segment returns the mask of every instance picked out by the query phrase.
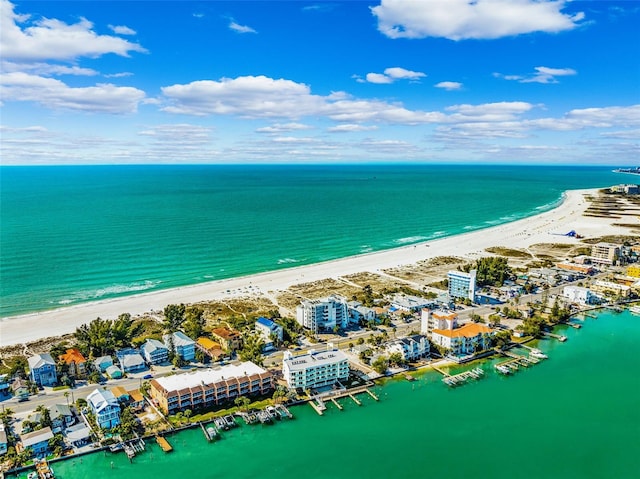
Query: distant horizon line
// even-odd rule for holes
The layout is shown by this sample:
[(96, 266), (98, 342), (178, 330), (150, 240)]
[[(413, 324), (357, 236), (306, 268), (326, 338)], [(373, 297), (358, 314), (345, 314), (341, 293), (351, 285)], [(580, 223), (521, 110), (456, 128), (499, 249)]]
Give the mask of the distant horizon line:
[(243, 167), (271, 167), (294, 166), (298, 167), (327, 166), (333, 166), (337, 167), (344, 166), (489, 166), (493, 167), (504, 166), (566, 167), (595, 168), (607, 167), (613, 170), (628, 168), (638, 168), (638, 166), (604, 164), (558, 163), (506, 163), (484, 162), (410, 162), (406, 161), (396, 162), (349, 162), (297, 163), (287, 162), (265, 163), (89, 163), (59, 164), (55, 163), (49, 164), (0, 164), (0, 168), (24, 168), (51, 167), (57, 168), (62, 167), (173, 167), (177, 166), (192, 167), (224, 167), (228, 166)]

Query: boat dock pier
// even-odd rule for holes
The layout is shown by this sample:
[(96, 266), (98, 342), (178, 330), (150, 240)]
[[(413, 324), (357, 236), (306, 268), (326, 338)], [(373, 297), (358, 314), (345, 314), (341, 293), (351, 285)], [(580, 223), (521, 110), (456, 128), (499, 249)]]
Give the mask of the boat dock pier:
[(349, 394), (349, 397), (359, 406), (363, 405), (362, 404), (353, 394)]
[(283, 418), (286, 417), (289, 419), (293, 419), (294, 417), (287, 407), (281, 404), (275, 406), (276, 408), (280, 413)]
[(201, 422), (200, 425), (205, 437), (206, 438), (208, 442), (210, 442), (216, 439), (219, 435), (219, 433), (213, 422), (212, 422), (205, 424)]
[(452, 387), (466, 383), (470, 380), (483, 378), (484, 374), (484, 370), (478, 367), (455, 375), (446, 375), (442, 380), (445, 384)]
[(158, 435), (155, 439), (157, 444), (159, 445), (162, 450), (166, 453), (173, 451), (172, 447), (166, 438)]
[(35, 464), (37, 474), (39, 479), (55, 479), (53, 471), (50, 467), (46, 459), (39, 460)]
[(323, 415), (325, 410), (326, 410), (326, 406), (323, 400), (319, 397), (315, 397), (313, 401), (312, 399), (309, 403), (314, 410), (320, 415)]
[(561, 342), (563, 342), (567, 340), (567, 337), (563, 335), (559, 335), (554, 333), (544, 331), (541, 333), (545, 336), (553, 338), (558, 340)]
[(335, 398), (331, 398), (331, 402), (340, 410), (343, 410), (343, 406), (339, 404)]

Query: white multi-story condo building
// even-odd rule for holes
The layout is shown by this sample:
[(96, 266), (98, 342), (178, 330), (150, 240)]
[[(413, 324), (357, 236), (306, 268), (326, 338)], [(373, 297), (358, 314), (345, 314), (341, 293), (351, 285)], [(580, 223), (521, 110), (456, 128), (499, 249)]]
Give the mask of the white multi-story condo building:
[(346, 380), (349, 375), (349, 370), (348, 357), (341, 351), (336, 349), (322, 352), (313, 352), (298, 356), (292, 356), (290, 352), (285, 353), (285, 357), (283, 361), (283, 372), (284, 378), (290, 388), (312, 389), (332, 385), (341, 380)]
[(316, 300), (307, 300), (302, 302), (297, 308), (297, 320), (300, 325), (316, 333), (323, 330), (327, 331), (331, 330), (337, 326), (341, 328), (347, 328), (349, 320), (348, 307), (345, 299), (336, 295), (332, 295), (328, 297)]
[(476, 270), (472, 270), (468, 273), (460, 271), (452, 270), (448, 272), (448, 290), (450, 298), (467, 298), (474, 302), (476, 293)]
[(394, 340), (387, 343), (385, 349), (388, 354), (400, 353), (405, 361), (414, 361), (428, 355), (430, 351), (430, 344), (426, 337), (421, 335), (414, 335), (407, 337)]
[(432, 311), (428, 309), (423, 309), (421, 313), (421, 334), (430, 334), (435, 329), (451, 329), (459, 327), (458, 326), (457, 320), (458, 316), (454, 311), (438, 310)]

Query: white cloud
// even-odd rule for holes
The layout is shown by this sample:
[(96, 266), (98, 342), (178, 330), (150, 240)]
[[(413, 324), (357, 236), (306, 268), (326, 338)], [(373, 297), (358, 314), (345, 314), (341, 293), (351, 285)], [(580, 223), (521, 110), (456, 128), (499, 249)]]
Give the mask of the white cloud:
[(121, 78), (126, 77), (133, 76), (133, 73), (131, 72), (118, 72), (120, 73), (109, 74), (105, 74), (104, 77), (109, 78)]
[(281, 133), (300, 130), (307, 130), (312, 128), (311, 126), (299, 123), (289, 123), (283, 124), (277, 123), (267, 127), (263, 127), (256, 129), (256, 132), (263, 133)]
[(554, 83), (558, 83), (557, 76), (570, 76), (578, 74), (574, 69), (568, 68), (564, 68), (560, 69), (541, 66), (534, 68), (535, 72), (527, 76), (517, 75), (504, 75), (500, 73), (494, 73), (493, 76), (498, 78), (502, 78), (508, 80), (517, 81), (521, 83), (541, 83), (545, 84)]
[(463, 86), (463, 84), (459, 82), (447, 81), (443, 81), (434, 85), (435, 87), (444, 89), (448, 91), (460, 90)]
[(138, 104), (145, 99), (145, 92), (132, 87), (121, 87), (110, 84), (98, 84), (92, 87), (72, 88), (59, 80), (20, 72), (14, 72), (0, 76), (0, 95), (4, 101), (32, 101), (52, 109), (63, 109), (116, 114), (132, 113), (137, 111)]
[(357, 124), (341, 124), (333, 127), (326, 128), (328, 132), (337, 132), (342, 133), (355, 132), (377, 130), (379, 127), (372, 125), (373, 126), (368, 126)]
[(160, 88), (170, 104), (162, 109), (171, 113), (195, 115), (234, 115), (244, 118), (289, 118), (293, 119), (309, 116), (326, 117), (339, 122), (352, 123), (377, 121), (400, 124), (411, 124), (430, 123), (441, 120), (445, 115), (438, 112), (410, 111), (401, 105), (377, 100), (361, 100), (353, 99), (343, 92), (334, 92), (327, 96), (313, 95), (307, 85), (284, 79), (274, 79), (263, 76), (248, 76), (232, 79), (224, 78), (219, 81), (207, 80), (196, 81), (188, 84), (179, 84)]
[(241, 25), (232, 20), (229, 24), (229, 28), (234, 31), (238, 33), (256, 33), (258, 32), (254, 29), (250, 27), (245, 25)]
[(82, 18), (75, 24), (67, 24), (59, 20), (44, 18), (32, 21), (23, 28), (19, 24), (25, 23), (29, 18), (23, 15), (19, 15), (14, 12), (14, 5), (7, 0), (0, 0), (0, 29), (2, 33), (0, 37), (0, 48), (4, 59), (37, 61), (42, 60), (70, 60), (82, 57), (96, 57), (109, 53), (127, 57), (130, 52), (147, 52), (142, 46), (114, 36), (100, 35), (93, 31), (93, 25), (89, 20)]
[(121, 35), (136, 35), (136, 31), (126, 26), (119, 26), (109, 25), (109, 28), (115, 33)]
[(169, 144), (176, 146), (196, 146), (205, 145), (212, 142), (211, 134), (212, 128), (189, 124), (165, 124), (163, 125), (157, 125), (142, 131), (138, 132), (138, 135), (153, 139), (156, 143)]
[(632, 105), (625, 107), (619, 107), (617, 106), (598, 108), (575, 109), (568, 112), (561, 118), (544, 118), (528, 120), (527, 125), (534, 128), (562, 131), (578, 130), (586, 128), (600, 128), (623, 127), (629, 128), (640, 127), (640, 105)]
[[(390, 84), (397, 80), (406, 79), (414, 81), (417, 81), (421, 78), (426, 77), (426, 73), (412, 71), (399, 67), (391, 67), (384, 70), (384, 73), (368, 73), (366, 76), (366, 81), (371, 83), (382, 84)], [(364, 81), (357, 75), (351, 76), (360, 82)]]
[(2, 60), (0, 68), (2, 73), (17, 72), (22, 72), (40, 75), (67, 75), (90, 76), (98, 75), (98, 72), (92, 69), (75, 66), (70, 66), (55, 64), (50, 64), (41, 62), (27, 63), (16, 63)]
[(491, 39), (535, 32), (545, 32), (554, 33), (575, 28), (584, 17), (583, 12), (572, 16), (562, 13), (566, 2), (562, 0), (462, 0), (381, 0), (381, 5), (371, 8), (373, 15), (377, 18), (379, 31), (390, 38), (410, 38), (443, 37), (453, 40), (474, 39)]
[(448, 118), (448, 122), (488, 121), (495, 122), (510, 121), (527, 112), (533, 109), (535, 105), (525, 102), (521, 102), (515, 101), (513, 102), (499, 102), (476, 105), (464, 104), (447, 107), (446, 111), (454, 112)]

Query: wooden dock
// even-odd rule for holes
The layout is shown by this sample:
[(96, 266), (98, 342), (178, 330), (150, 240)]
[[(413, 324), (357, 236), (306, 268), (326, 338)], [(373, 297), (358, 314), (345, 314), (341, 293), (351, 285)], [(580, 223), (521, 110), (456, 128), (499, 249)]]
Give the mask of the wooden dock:
[(359, 406), (363, 405), (362, 404), (353, 394), (349, 394), (349, 397)]
[(214, 441), (219, 435), (219, 433), (213, 422), (207, 423), (206, 425), (201, 422), (200, 425), (204, 435), (208, 442)]
[(474, 368), (474, 369), (467, 371), (454, 375), (449, 375), (445, 376), (442, 380), (445, 384), (452, 387), (460, 385), (465, 383), (470, 380), (474, 380), (481, 379), (484, 375), (484, 371), (480, 368)]
[(165, 453), (172, 452), (173, 450), (172, 446), (170, 444), (166, 438), (162, 436), (156, 436), (156, 442)]
[(442, 370), (435, 366), (432, 366), (433, 369), (438, 372), (442, 374), (446, 379), (446, 377), (450, 377), (451, 375), (443, 370)]
[(322, 399), (318, 397), (317, 397), (313, 400), (309, 401), (309, 403), (312, 407), (319, 415), (323, 415), (325, 410), (326, 410), (326, 406)]
[(563, 335), (559, 335), (554, 333), (544, 331), (543, 330), (542, 335), (556, 339), (560, 341), (561, 342), (563, 342), (567, 340), (567, 337)]
[(332, 398), (331, 397), (331, 401), (339, 410), (343, 410), (343, 406), (339, 403), (338, 403), (336, 399)]
[(373, 392), (368, 389), (366, 389), (366, 391), (375, 401), (379, 401), (379, 399)]

